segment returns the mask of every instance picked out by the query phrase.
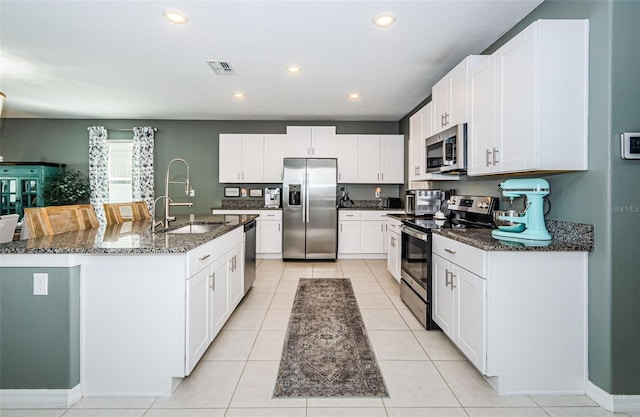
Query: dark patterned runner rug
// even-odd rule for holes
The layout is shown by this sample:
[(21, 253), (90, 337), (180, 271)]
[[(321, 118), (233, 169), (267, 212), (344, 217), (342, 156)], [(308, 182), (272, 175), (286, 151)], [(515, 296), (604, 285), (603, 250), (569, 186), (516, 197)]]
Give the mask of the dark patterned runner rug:
[(349, 279), (312, 279), (302, 278), (299, 282), (289, 323), (273, 397), (333, 397), (337, 396), (368, 397), (388, 397), (387, 390), (365, 330), (364, 324)]

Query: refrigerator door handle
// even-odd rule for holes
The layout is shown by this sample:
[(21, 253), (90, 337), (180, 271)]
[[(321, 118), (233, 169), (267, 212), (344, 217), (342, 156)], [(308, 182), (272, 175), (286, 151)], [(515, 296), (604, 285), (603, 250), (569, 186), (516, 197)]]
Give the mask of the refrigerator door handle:
[(309, 223), (309, 193), (310, 195), (309, 187), (309, 175), (307, 171), (305, 174), (305, 183), (304, 194), (305, 192), (304, 199), (305, 199), (303, 213), (305, 223)]

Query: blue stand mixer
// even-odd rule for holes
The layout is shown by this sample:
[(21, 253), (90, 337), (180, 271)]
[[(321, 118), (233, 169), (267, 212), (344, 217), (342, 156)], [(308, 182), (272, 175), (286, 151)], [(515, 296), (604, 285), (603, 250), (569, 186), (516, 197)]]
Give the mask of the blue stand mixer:
[(504, 197), (509, 197), (512, 203), (515, 198), (525, 196), (527, 204), (524, 211), (520, 212), (514, 210), (494, 212), (494, 220), (499, 229), (492, 231), (492, 236), (497, 239), (516, 240), (550, 241), (552, 238), (546, 228), (544, 217), (544, 203), (543, 198), (549, 194), (549, 185), (548, 181), (538, 178), (530, 179), (509, 179), (499, 184)]

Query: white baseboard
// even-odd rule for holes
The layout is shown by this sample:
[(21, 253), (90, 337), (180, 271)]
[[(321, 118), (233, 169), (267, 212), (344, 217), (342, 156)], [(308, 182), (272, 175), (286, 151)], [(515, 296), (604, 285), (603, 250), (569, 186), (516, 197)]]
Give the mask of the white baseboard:
[(589, 381), (588, 381), (586, 389), (586, 395), (601, 406), (603, 408), (611, 412), (618, 413), (626, 412), (627, 413), (632, 412), (636, 413), (640, 412), (640, 395), (613, 395), (608, 393)]
[(63, 407), (70, 407), (81, 399), (82, 395), (81, 385), (79, 384), (71, 389), (52, 389), (54, 390), (41, 389), (0, 390), (0, 402), (4, 408), (24, 408)]

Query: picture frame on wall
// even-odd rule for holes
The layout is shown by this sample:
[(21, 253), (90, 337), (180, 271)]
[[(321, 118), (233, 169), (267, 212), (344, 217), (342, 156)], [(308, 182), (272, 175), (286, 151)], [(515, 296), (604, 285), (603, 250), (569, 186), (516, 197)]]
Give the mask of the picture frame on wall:
[(240, 187), (225, 187), (224, 190), (224, 196), (227, 197), (240, 197)]
[(256, 198), (264, 197), (263, 196), (263, 189), (259, 189), (249, 189), (249, 197)]

